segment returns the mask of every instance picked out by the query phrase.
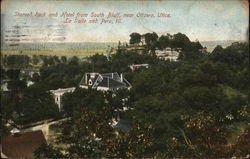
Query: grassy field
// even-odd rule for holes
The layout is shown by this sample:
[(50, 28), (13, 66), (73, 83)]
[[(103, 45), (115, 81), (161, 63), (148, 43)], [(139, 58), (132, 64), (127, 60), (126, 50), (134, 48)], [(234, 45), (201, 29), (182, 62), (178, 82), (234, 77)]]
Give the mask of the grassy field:
[(1, 44), (1, 54), (6, 55), (36, 55), (57, 56), (86, 56), (93, 55), (98, 53), (101, 54), (105, 54), (111, 51), (111, 47), (113, 51), (114, 51), (118, 44), (114, 43), (98, 43), (85, 42), (81, 43), (12, 43), (5, 43)]
[(54, 56), (88, 56), (93, 55), (98, 53), (100, 54), (104, 54), (108, 52), (105, 50), (69, 50), (61, 49), (57, 49), (52, 51), (40, 50), (42, 51), (36, 50), (1, 50), (1, 54), (4, 55), (37, 55)]

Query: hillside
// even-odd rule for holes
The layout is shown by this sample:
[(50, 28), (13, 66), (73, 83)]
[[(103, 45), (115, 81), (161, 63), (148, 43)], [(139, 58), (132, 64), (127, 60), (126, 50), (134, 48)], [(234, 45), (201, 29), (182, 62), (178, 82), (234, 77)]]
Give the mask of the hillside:
[(213, 51), (214, 48), (218, 45), (220, 45), (224, 48), (230, 45), (234, 42), (237, 42), (234, 40), (223, 40), (219, 41), (200, 41), (201, 45), (205, 47), (207, 47), (207, 51), (209, 52)]
[(99, 43), (87, 42), (84, 42), (80, 43), (24, 43), (6, 44), (1, 44), (1, 53), (4, 54), (11, 54), (20, 55), (18, 54), (25, 55), (35, 55), (33, 54), (40, 55), (46, 55), (69, 56), (90, 55), (92, 55), (98, 53), (105, 53), (110, 52), (111, 48), (115, 48), (119, 44), (115, 43)]

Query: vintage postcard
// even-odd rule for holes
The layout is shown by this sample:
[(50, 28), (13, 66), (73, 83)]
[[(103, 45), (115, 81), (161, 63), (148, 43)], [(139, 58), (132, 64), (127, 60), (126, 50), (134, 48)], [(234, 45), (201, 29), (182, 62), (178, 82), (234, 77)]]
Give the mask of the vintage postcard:
[(243, 0), (92, 0), (1, 0), (1, 7), (1, 158), (23, 158), (27, 159), (38, 158), (249, 158), (250, 136), (249, 77), (249, 1)]

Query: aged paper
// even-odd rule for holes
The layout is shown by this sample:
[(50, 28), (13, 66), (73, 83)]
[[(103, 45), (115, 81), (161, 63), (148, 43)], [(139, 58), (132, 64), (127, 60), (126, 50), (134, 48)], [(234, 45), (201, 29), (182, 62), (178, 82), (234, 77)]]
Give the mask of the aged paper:
[(249, 86), (249, 2), (244, 0), (87, 0), (1, 0), (1, 111), (1, 158), (249, 158), (250, 137)]

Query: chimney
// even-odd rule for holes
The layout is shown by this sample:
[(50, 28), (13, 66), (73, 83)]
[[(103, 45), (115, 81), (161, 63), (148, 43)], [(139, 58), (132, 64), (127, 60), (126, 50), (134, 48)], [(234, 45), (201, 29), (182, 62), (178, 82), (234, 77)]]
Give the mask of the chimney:
[(16, 128), (14, 128), (10, 131), (12, 136), (19, 136), (20, 130)]
[(85, 84), (88, 84), (87, 77), (87, 73), (85, 73)]
[(108, 80), (107, 81), (107, 85), (109, 89), (109, 78), (107, 78)]
[(123, 74), (122, 72), (120, 76), (121, 78), (121, 82), (123, 82)]

